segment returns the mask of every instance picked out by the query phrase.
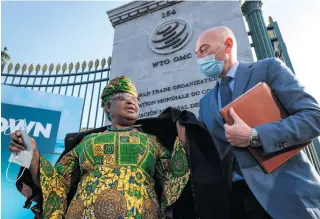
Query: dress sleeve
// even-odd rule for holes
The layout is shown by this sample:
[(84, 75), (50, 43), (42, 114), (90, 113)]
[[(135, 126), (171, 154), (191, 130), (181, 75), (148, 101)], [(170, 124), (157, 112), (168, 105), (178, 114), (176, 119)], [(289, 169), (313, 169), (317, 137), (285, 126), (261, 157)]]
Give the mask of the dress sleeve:
[(87, 135), (82, 141), (79, 145), (78, 145), (72, 150), (66, 154), (57, 162), (55, 166), (51, 165), (44, 157), (40, 156), (40, 181), (42, 193), (43, 201), (42, 210), (43, 208), (43, 218), (57, 219), (64, 218), (65, 213), (67, 209), (67, 196), (70, 190), (70, 188), (74, 183), (78, 183), (80, 177), (78, 176), (80, 173), (79, 156), (83, 151), (85, 147), (86, 142), (95, 135)]
[(180, 196), (183, 190), (187, 184), (190, 174), (187, 158), (184, 148), (180, 142), (179, 138), (176, 138), (172, 152), (165, 148), (159, 141), (155, 140), (155, 142), (159, 151), (156, 164), (156, 168), (155, 172), (157, 180), (159, 180), (162, 188), (161, 203), (161, 208), (162, 212), (169, 206), (176, 202)]
[(79, 164), (76, 152), (72, 150), (61, 158), (61, 160), (53, 167), (44, 157), (40, 156), (40, 181), (43, 199), (43, 218), (51, 218), (49, 219), (63, 218), (64, 215), (67, 208), (67, 195), (69, 191), (71, 184), (71, 180), (73, 176), (73, 173), (78, 173), (77, 169), (79, 168)]

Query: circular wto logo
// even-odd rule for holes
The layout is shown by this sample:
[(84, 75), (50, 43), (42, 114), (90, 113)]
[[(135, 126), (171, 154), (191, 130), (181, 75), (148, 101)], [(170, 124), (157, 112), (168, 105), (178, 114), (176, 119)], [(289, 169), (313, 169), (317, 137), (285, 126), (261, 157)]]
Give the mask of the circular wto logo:
[(161, 24), (154, 31), (151, 35), (150, 38), (149, 43), (152, 50), (157, 53), (161, 54), (165, 54), (172, 53), (183, 48), (191, 38), (192, 33), (192, 29), (190, 24), (186, 21), (181, 19), (174, 19)]

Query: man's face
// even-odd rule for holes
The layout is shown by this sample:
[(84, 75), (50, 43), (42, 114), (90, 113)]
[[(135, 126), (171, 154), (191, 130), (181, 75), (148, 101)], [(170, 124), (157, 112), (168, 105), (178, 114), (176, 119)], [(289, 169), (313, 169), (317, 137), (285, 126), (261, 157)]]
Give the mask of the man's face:
[(205, 57), (209, 55), (216, 55), (216, 60), (222, 61), (225, 57), (225, 45), (215, 38), (210, 39), (210, 38), (205, 36), (201, 36), (198, 40), (196, 46), (196, 51), (195, 51), (197, 58), (201, 58)]

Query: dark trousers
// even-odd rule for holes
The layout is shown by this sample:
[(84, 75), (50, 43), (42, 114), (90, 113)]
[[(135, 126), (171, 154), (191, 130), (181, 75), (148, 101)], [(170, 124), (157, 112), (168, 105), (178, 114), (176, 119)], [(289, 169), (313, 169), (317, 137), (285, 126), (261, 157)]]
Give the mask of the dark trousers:
[(254, 196), (244, 180), (240, 180), (233, 183), (229, 201), (230, 201), (230, 209), (231, 219), (273, 219), (269, 215), (260, 204)]

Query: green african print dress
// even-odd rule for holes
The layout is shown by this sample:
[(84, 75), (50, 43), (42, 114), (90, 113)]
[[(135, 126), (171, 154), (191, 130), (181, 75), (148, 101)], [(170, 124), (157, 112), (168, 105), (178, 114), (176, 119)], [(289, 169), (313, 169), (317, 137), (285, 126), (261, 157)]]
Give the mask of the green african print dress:
[[(54, 167), (44, 158), (40, 156), (40, 180), (43, 198), (43, 218), (55, 218), (78, 219), (82, 218), (99, 219), (153, 219), (162, 218), (164, 209), (172, 204), (178, 199), (188, 180), (190, 174), (186, 157), (185, 151), (178, 138), (175, 142), (172, 153), (159, 143), (157, 139), (152, 135), (141, 132), (133, 132), (128, 131), (113, 133), (97, 133), (86, 136), (81, 143), (63, 157)], [(76, 194), (67, 208), (67, 194), (69, 190), (73, 172), (80, 169), (81, 175)], [(160, 204), (154, 188), (155, 179), (159, 181), (163, 191)]]

